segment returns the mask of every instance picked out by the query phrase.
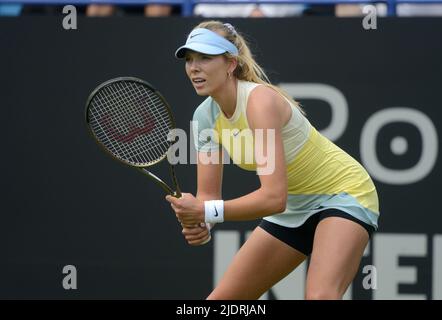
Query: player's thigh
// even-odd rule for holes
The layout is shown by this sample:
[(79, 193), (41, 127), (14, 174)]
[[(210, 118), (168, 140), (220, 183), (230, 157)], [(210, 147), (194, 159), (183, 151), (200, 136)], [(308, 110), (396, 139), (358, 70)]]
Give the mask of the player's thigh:
[(235, 256), (233, 260), (217, 286), (209, 296), (208, 299), (257, 299), (275, 284), (287, 275), (302, 262), (305, 260), (306, 256), (268, 233), (258, 226)]
[(369, 240), (369, 236), (366, 230), (362, 226), (355, 222), (341, 217), (329, 217), (322, 220), (316, 228), (312, 252), (307, 276), (306, 293), (306, 297), (312, 299), (340, 299), (353, 279), (359, 267), (364, 250)]

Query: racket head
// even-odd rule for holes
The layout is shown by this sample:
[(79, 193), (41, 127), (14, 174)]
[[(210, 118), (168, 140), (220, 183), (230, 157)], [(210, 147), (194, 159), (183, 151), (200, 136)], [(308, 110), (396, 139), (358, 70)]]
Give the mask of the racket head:
[(92, 136), (105, 152), (118, 161), (130, 166), (142, 168), (151, 166), (165, 159), (171, 143), (167, 138), (169, 131), (175, 128), (175, 121), (169, 105), (159, 91), (146, 81), (133, 77), (118, 77), (107, 81), (96, 87), (88, 97), (85, 109), (85, 118), (89, 131)]

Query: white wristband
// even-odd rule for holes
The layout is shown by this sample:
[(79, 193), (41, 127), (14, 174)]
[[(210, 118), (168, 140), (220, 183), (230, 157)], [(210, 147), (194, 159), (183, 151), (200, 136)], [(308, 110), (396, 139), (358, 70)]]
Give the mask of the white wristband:
[(211, 201), (206, 201), (204, 202), (205, 206), (205, 222), (208, 223), (219, 223), (224, 221), (224, 201), (222, 200), (209, 200)]

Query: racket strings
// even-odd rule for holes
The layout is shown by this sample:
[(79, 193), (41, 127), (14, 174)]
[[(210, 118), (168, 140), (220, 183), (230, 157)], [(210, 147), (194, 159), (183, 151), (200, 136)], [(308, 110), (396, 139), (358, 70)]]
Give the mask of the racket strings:
[[(121, 91), (124, 96), (124, 100), (116, 101), (124, 107), (126, 111), (122, 114), (123, 118), (118, 120), (117, 125), (122, 127), (118, 129), (124, 130), (130, 126), (133, 126), (136, 121), (140, 122), (139, 114), (137, 114), (139, 106), (141, 100), (145, 99), (146, 97), (142, 95), (142, 92), (138, 91), (141, 95), (137, 97), (127, 95), (127, 91)], [(135, 119), (130, 119), (134, 114), (137, 116)], [(162, 114), (161, 117), (167, 116), (166, 114)], [(155, 111), (154, 107), (151, 111)], [(107, 88), (110, 90), (113, 88)], [(152, 132), (153, 135), (156, 132)], [(163, 111), (166, 113), (168, 111)], [(161, 137), (156, 136), (159, 138)], [(149, 95), (146, 96), (149, 97)]]
[[(132, 106), (139, 108), (139, 104), (142, 100), (146, 98), (150, 98), (151, 94), (150, 95), (148, 91), (145, 97), (146, 92), (142, 92), (135, 87), (132, 87), (128, 89), (138, 93), (141, 94), (137, 97), (127, 95), (127, 88), (121, 91), (124, 96), (126, 100), (119, 101), (123, 106), (125, 108), (129, 109), (128, 112), (123, 113), (123, 116), (127, 118), (125, 122), (123, 117), (123, 120), (120, 124), (123, 130), (129, 126), (133, 126), (133, 122), (138, 119), (130, 119), (130, 116), (134, 114), (139, 116), (138, 110)], [(146, 140), (145, 143), (150, 147), (157, 157), (161, 157), (164, 152), (162, 150), (158, 151), (154, 148), (159, 144), (153, 145), (150, 143), (154, 140)], [(164, 141), (164, 136), (159, 134), (155, 131), (150, 132), (154, 137), (154, 139), (160, 141)], [(163, 117), (168, 117), (167, 111), (164, 107), (162, 113), (154, 120), (165, 118)], [(151, 106), (156, 106), (163, 102), (158, 99), (157, 98), (155, 104), (151, 104)], [(155, 112), (156, 108), (152, 108), (153, 113), (158, 115), (158, 112)], [(163, 125), (168, 126), (164, 121), (163, 120)], [(118, 83), (116, 84), (122, 86), (124, 84)], [(131, 101), (135, 103), (127, 103)], [(113, 88), (109, 88), (110, 90)], [(136, 156), (136, 154), (133, 155)]]
[(160, 160), (165, 156), (170, 144), (167, 138), (169, 131), (174, 127), (167, 107), (155, 92), (140, 84), (130, 81), (120, 81), (108, 85), (100, 90), (93, 98), (89, 106), (90, 125), (98, 140), (115, 156), (120, 159), (135, 165), (146, 165)]
[[(106, 111), (101, 113), (97, 119), (101, 120), (96, 122), (101, 126), (102, 131), (99, 137), (103, 143), (108, 142), (111, 146), (106, 146), (118, 156), (120, 156), (124, 153), (131, 157), (136, 159), (136, 162), (143, 160), (137, 157), (137, 155), (129, 148), (127, 144), (121, 143), (117, 143), (116, 138), (116, 132), (125, 133), (129, 133), (123, 131), (124, 127), (127, 127), (128, 125), (124, 120), (124, 118), (116, 119), (115, 114), (111, 114), (107, 109), (102, 109)], [(121, 104), (122, 107), (126, 107), (127, 105), (124, 100), (115, 95), (107, 97), (107, 94), (109, 94), (109, 90), (112, 91), (110, 88), (106, 88), (97, 95), (97, 99), (102, 103), (100, 106), (105, 106), (112, 103), (111, 99), (115, 99), (115, 102)], [(109, 139), (109, 132), (107, 132), (111, 127), (111, 139)], [(100, 110), (100, 108), (96, 108), (96, 110)], [(112, 123), (110, 122), (112, 116)]]
[[(129, 112), (125, 112), (122, 120), (121, 125), (123, 128), (129, 125), (134, 126), (134, 124), (129, 124), (131, 123), (127, 121), (135, 121), (126, 116), (134, 114), (134, 108), (128, 108), (131, 106), (136, 106), (138, 109), (140, 101), (134, 100), (131, 96), (127, 94), (127, 91), (121, 90), (120, 91), (123, 95), (123, 96), (126, 101), (119, 99), (118, 103), (119, 103)], [(161, 151), (156, 148), (159, 145), (152, 145), (149, 141), (145, 142), (154, 154), (155, 157), (160, 157)], [(137, 153), (130, 152), (131, 150), (125, 150), (129, 151), (129, 155), (135, 158), (138, 162), (143, 162), (151, 160), (143, 157), (138, 157), (143, 154)], [(161, 138), (154, 131), (150, 133), (153, 134), (155, 139)], [(126, 118), (129, 120), (124, 121), (124, 118)], [(119, 83), (119, 89), (122, 89)], [(141, 96), (141, 97), (142, 100), (145, 97)], [(129, 144), (125, 144), (126, 148)], [(131, 103), (127, 103), (128, 100)], [(127, 140), (123, 142), (128, 142)]]

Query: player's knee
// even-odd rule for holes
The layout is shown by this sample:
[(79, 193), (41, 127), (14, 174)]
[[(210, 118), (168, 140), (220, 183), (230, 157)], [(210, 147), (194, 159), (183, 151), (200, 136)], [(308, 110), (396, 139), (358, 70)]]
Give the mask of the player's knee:
[(342, 292), (341, 294), (338, 290), (331, 288), (314, 288), (306, 290), (305, 299), (308, 300), (338, 300), (342, 299)]
[(258, 300), (261, 295), (253, 290), (236, 290), (219, 288), (215, 288), (206, 299), (209, 300)]
[(215, 290), (205, 299), (208, 300), (229, 300), (233, 299), (232, 296), (226, 293), (224, 293), (218, 290), (219, 291)]

